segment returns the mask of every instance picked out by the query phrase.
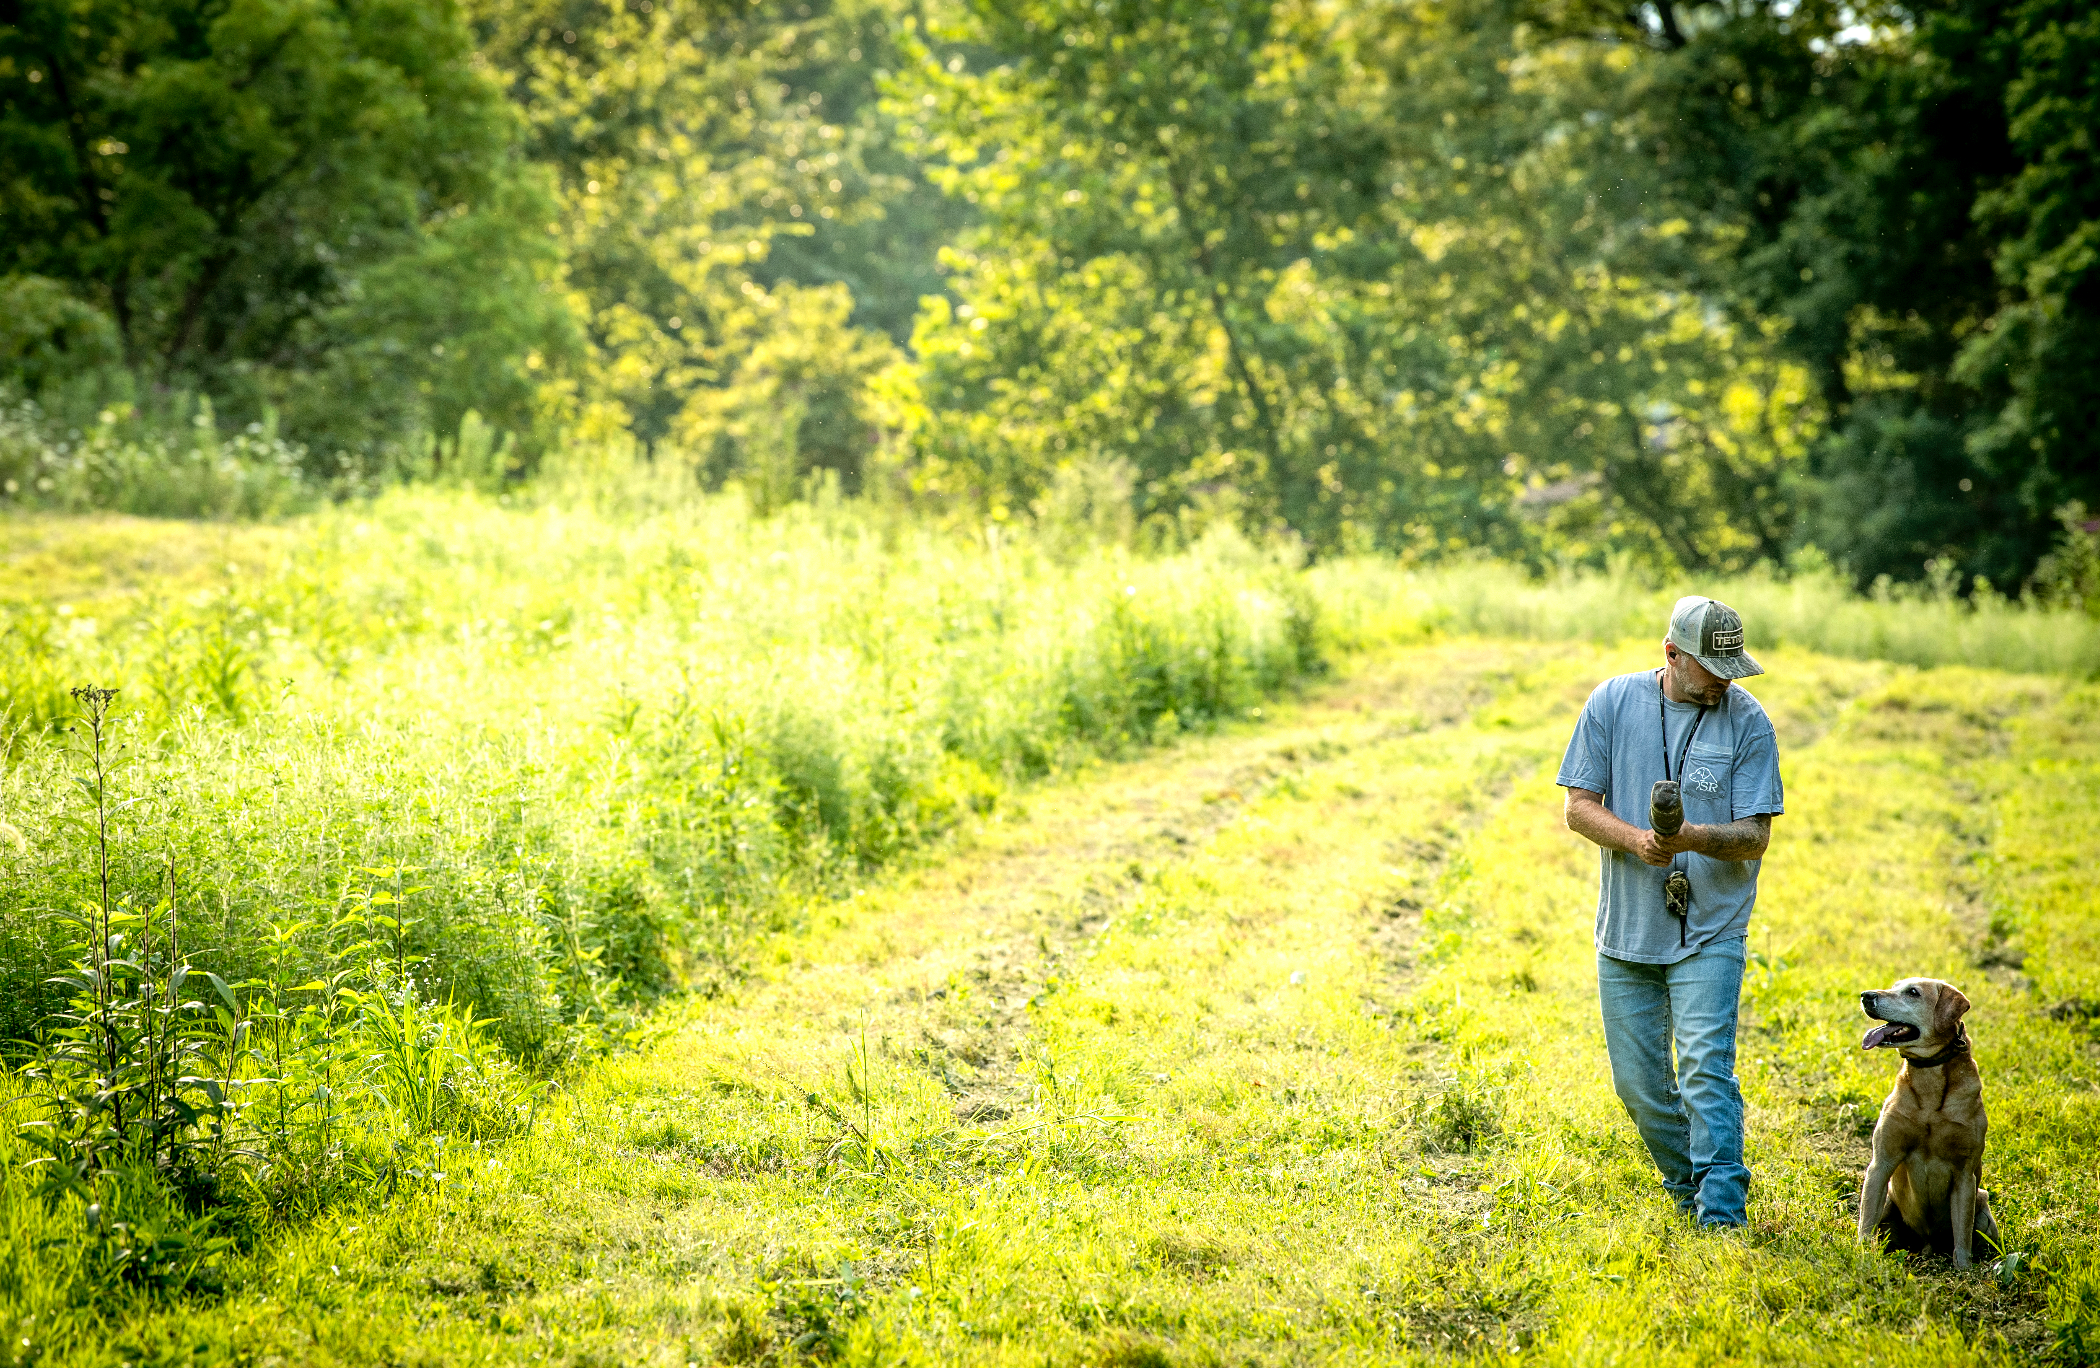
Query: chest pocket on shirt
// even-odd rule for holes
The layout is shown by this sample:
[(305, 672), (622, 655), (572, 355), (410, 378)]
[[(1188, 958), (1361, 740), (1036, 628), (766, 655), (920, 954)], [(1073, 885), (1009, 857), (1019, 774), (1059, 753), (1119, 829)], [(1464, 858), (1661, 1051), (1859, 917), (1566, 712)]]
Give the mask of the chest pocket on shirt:
[(1709, 801), (1727, 802), (1732, 778), (1733, 752), (1725, 746), (1701, 743), (1693, 746), (1686, 760), (1682, 782), (1687, 793)]

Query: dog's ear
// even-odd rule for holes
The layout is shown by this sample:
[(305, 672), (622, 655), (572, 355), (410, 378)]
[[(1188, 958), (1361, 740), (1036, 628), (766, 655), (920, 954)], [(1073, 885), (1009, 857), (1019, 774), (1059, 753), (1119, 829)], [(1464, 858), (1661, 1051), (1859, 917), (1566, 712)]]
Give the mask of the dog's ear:
[(1961, 1018), (1970, 1008), (1970, 1002), (1959, 990), (1950, 984), (1940, 983), (1934, 1013), (1934, 1030), (1936, 1036), (1951, 1036), (1955, 1033)]

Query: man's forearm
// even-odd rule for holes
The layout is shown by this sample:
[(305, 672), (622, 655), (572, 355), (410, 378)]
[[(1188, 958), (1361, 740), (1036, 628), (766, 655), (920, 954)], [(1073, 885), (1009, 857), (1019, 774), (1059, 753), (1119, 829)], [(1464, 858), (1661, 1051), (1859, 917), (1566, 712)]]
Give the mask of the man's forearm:
[(1721, 861), (1744, 861), (1760, 859), (1768, 846), (1770, 835), (1770, 816), (1756, 815), (1725, 824), (1687, 825), (1675, 840), (1683, 848)]
[(1641, 830), (1614, 815), (1601, 801), (1601, 795), (1579, 789), (1569, 789), (1567, 793), (1564, 815), (1566, 826), (1572, 831), (1605, 848), (1637, 855)]

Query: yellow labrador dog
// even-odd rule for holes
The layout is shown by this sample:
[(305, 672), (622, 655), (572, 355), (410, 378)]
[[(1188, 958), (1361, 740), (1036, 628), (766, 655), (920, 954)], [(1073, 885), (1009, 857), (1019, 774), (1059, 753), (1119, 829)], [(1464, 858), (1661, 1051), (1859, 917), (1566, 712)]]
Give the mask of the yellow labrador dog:
[(1979, 1074), (1961, 1018), (1971, 1004), (1953, 985), (1935, 979), (1907, 978), (1888, 988), (1860, 994), (1865, 1015), (1882, 1023), (1865, 1032), (1863, 1049), (1895, 1047), (1904, 1061), (1874, 1130), (1871, 1162), (1860, 1193), (1858, 1233), (1863, 1243), (1885, 1235), (1890, 1247), (1950, 1254), (1957, 1269), (1970, 1266), (1975, 1234), (1983, 1234), (1994, 1251), (1999, 1240), (1987, 1193), (1979, 1187), (1987, 1126)]

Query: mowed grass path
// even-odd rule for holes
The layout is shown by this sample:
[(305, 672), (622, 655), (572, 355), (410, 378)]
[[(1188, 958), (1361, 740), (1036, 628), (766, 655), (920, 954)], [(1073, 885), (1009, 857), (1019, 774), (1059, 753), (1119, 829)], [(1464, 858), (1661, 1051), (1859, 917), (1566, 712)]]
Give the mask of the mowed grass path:
[[(1561, 830), (1552, 770), (1588, 688), (1653, 653), (1557, 648), (1542, 662), (1511, 646), (1459, 644), (1380, 657), (1260, 727), (1196, 741), (1032, 795), (1029, 813), (981, 828), (941, 861), (874, 887), (756, 955), (753, 976), (720, 998), (691, 1004), (638, 1052), (597, 1066), (517, 1144), (457, 1155), (387, 1207), (341, 1214), (258, 1255), (223, 1303), (169, 1311), (111, 1307), (107, 1340), (72, 1357), (118, 1362), (464, 1363), (938, 1362), (1120, 1364), (1397, 1361), (1451, 1357), (1578, 1363), (2089, 1361), (2100, 1348), (2092, 1136), (2100, 1131), (2100, 1058), (2088, 1013), (2100, 998), (2100, 690), (2056, 681), (1956, 670), (1921, 672), (1774, 651), (1754, 688), (1778, 721), (1789, 801), (1766, 864), (1741, 1041), (1755, 1187), (1745, 1236), (1702, 1236), (1675, 1219), (1609, 1086), (1593, 995), (1594, 850)], [(2011, 1244), (2035, 1257), (2008, 1277), (1860, 1251), (1850, 1231), (1867, 1132), (1894, 1067), (1887, 1053), (1861, 1056), (1856, 991), (1913, 973), (1947, 977), (1966, 990), (1992, 1121), (1987, 1180)]]

